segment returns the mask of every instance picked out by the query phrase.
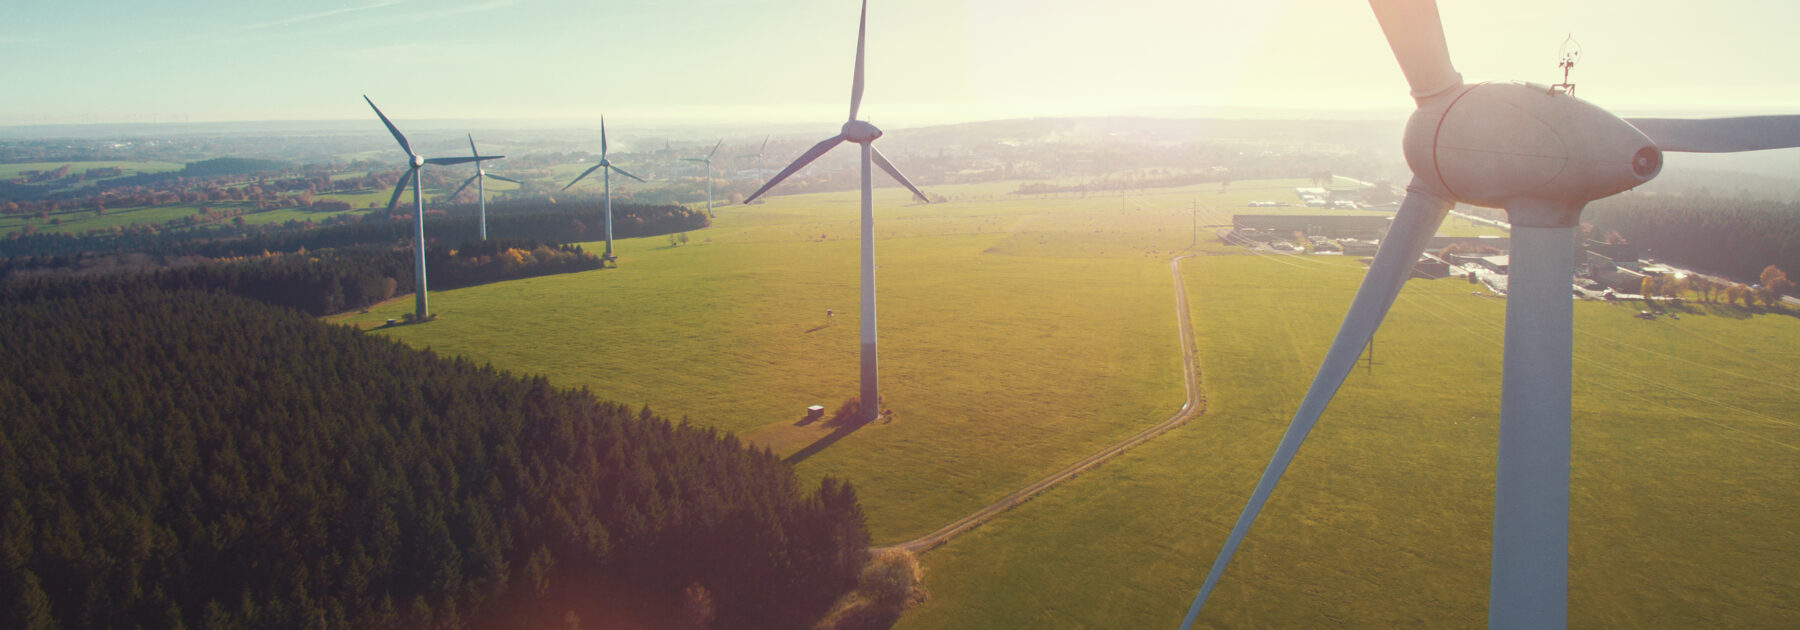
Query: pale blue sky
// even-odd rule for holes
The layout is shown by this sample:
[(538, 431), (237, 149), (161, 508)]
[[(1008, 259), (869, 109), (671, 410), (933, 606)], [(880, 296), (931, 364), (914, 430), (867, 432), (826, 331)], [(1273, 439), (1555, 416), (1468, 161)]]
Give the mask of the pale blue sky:
[[(616, 116), (661, 123), (831, 122), (845, 115), (855, 34), (857, 0), (338, 0), (300, 4), (209, 0), (10, 2), (0, 25), (0, 123), (357, 119), (369, 115), (359, 96), (366, 92), (396, 117), (516, 120)], [(1411, 106), (1403, 79), (1365, 2), (1359, 0), (872, 0), (866, 116), (887, 127), (1023, 116), (1198, 113), (1204, 107), (1226, 115), (1331, 110), (1406, 112)], [(1556, 81), (1556, 48), (1571, 31), (1586, 50), (1574, 76), (1581, 96), (1622, 113), (1690, 114), (1800, 112), (1799, 2), (1756, 0), (1447, 0), (1442, 7), (1453, 60), (1466, 78)]]

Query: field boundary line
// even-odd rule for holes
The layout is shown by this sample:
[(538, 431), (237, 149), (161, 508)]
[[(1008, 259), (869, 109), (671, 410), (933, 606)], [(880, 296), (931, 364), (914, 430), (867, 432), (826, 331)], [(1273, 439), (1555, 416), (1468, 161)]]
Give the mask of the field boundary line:
[(1022, 504), (1051, 487), (1087, 471), (1133, 447), (1143, 443), (1187, 422), (1205, 411), (1205, 402), (1200, 392), (1190, 312), (1180, 267), (1181, 260), (1195, 256), (1187, 254), (1170, 259), (1178, 321), (1178, 333), (1182, 349), (1186, 398), (1184, 403), (1171, 417), (1004, 497), (935, 531), (915, 539), (876, 549), (897, 549), (915, 553), (922, 553), (938, 547), (957, 535), (976, 528), (996, 516)]

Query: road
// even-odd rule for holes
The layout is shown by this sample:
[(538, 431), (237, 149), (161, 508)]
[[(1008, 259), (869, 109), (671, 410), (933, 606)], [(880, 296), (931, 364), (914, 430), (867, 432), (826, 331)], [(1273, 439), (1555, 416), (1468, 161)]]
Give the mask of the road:
[(1057, 484), (1095, 467), (1129, 449), (1167, 432), (1204, 412), (1204, 401), (1199, 390), (1194, 353), (1194, 343), (1187, 298), (1179, 267), (1180, 260), (1192, 256), (1179, 256), (1170, 261), (1175, 291), (1175, 306), (1178, 317), (1178, 334), (1183, 356), (1186, 401), (1171, 417), (1103, 450), (1078, 461), (1051, 475), (1037, 481), (927, 535), (888, 547), (918, 554), (936, 547), (957, 535), (979, 526), (995, 516), (1021, 504)]

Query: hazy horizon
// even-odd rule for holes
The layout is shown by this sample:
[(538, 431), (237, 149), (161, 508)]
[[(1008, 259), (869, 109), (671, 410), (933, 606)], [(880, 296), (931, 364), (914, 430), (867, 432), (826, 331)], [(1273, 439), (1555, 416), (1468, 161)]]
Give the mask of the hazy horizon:
[[(91, 8), (43, 2), (14, 8), (0, 31), (0, 52), (14, 61), (0, 70), (11, 96), (0, 108), (0, 126), (144, 123), (362, 120), (368, 116), (365, 92), (396, 119), (566, 123), (608, 116), (642, 125), (829, 123), (844, 116), (856, 32), (857, 0), (704, 0), (632, 1), (593, 6), (567, 0), (474, 0), (427, 6), (415, 0), (340, 1), (298, 9), (191, 0), (147, 6), (106, 0)], [(1176, 3), (1126, 0), (1096, 6), (1074, 1), (875, 0), (869, 6), (867, 119), (891, 128), (1017, 118), (1112, 116), (1252, 118), (1332, 118), (1331, 112), (1375, 119), (1403, 115), (1413, 104), (1378, 26), (1363, 2)], [(1557, 49), (1571, 32), (1585, 49), (1572, 77), (1581, 96), (1623, 115), (1728, 115), (1800, 111), (1800, 80), (1755, 59), (1794, 59), (1800, 46), (1784, 32), (1800, 15), (1790, 2), (1728, 2), (1705, 6), (1704, 16), (1682, 4), (1655, 6), (1612, 0), (1570, 6), (1549, 0), (1520, 0), (1499, 15), (1490, 7), (1448, 4), (1441, 8), (1453, 61), (1466, 79), (1556, 82)]]

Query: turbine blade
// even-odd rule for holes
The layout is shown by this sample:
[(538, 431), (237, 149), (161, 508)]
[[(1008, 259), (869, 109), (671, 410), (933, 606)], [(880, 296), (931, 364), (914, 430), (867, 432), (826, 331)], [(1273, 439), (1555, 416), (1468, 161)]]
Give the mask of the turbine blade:
[(757, 153), (758, 157), (762, 156), (770, 139), (773, 135), (766, 135), (765, 140), (762, 144)]
[(477, 174), (468, 178), (453, 192), (444, 198), (446, 200), (453, 199), (461, 192), (477, 179), (481, 175)]
[(849, 119), (856, 120), (864, 90), (864, 47), (866, 28), (867, 0), (863, 0), (858, 36)]
[(707, 162), (707, 160), (698, 158), (681, 158), (682, 161), (699, 162)]
[(386, 212), (391, 214), (403, 192), (410, 181), (414, 177), (415, 171), (409, 169), (399, 180), (394, 190), (387, 208)]
[(1783, 115), (1703, 119), (1629, 118), (1625, 120), (1650, 138), (1662, 151), (1712, 153), (1737, 152), (1800, 147), (1800, 116)]
[(1452, 205), (1427, 191), (1416, 179), (1395, 217), (1392, 227), (1380, 247), (1321, 366), (1271, 460), (1212, 566), (1181, 627), (1191, 626), (1232, 556), (1303, 441), (1351, 370), (1415, 266), (1417, 259)]
[(1370, 0), (1370, 4), (1411, 88), (1411, 95), (1419, 101), (1462, 84), (1461, 75), (1454, 70), (1448, 53), (1446, 40), (1435, 0)]
[(429, 158), (425, 160), (425, 164), (438, 165), (450, 165), (474, 162), (488, 159), (492, 159), (499, 156), (469, 156), (467, 157), (433, 158)]
[(647, 181), (626, 171), (616, 166), (608, 164), (608, 168), (620, 174), (631, 178), (640, 182), (645, 182)]
[(745, 199), (744, 203), (748, 204), (797, 171), (845, 140), (841, 134), (818, 143), (809, 149), (788, 166), (777, 174), (751, 195)]
[(472, 134), (468, 134), (467, 133), (471, 149), (471, 155), (479, 155), (479, 152), (476, 148), (476, 146), (472, 138)]
[(888, 161), (882, 153), (871, 144), (871, 153), (874, 163), (891, 176), (898, 182), (909, 190), (922, 202), (929, 203), (929, 199), (903, 175), (892, 163)]
[(606, 136), (604, 116), (602, 116), (602, 156), (603, 161), (607, 152), (607, 141)]
[(563, 190), (567, 190), (574, 185), (590, 174), (603, 167), (605, 163), (598, 163), (586, 170), (562, 189)]
[(410, 157), (414, 155), (406, 138), (379, 108), (374, 105), (372, 101), (364, 94), (365, 99), (397, 141), (408, 155)]
[(705, 161), (709, 162), (712, 158), (717, 152), (722, 145), (722, 138), (715, 146), (715, 147), (707, 156)]
[(500, 175), (490, 174), (485, 174), (486, 177), (495, 179), (520, 185), (524, 185), (521, 181)]

